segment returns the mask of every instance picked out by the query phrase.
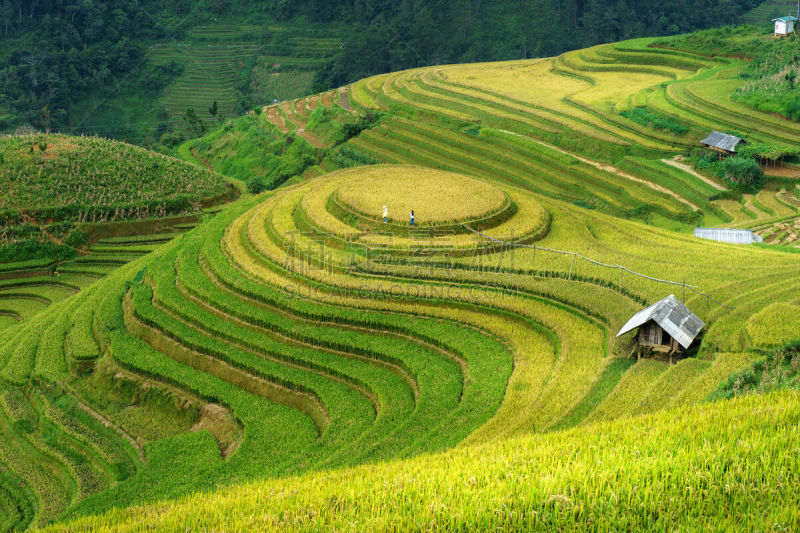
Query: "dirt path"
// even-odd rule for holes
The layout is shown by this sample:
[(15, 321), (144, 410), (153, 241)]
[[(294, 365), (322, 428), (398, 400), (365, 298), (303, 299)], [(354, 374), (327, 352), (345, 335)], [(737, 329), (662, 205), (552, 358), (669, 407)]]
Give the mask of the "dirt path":
[(353, 112), (350, 104), (349, 97), (349, 93), (347, 88), (342, 88), (344, 89), (340, 89), (339, 105), (348, 111)]
[(190, 147), (190, 151), (195, 158), (202, 163), (205, 168), (210, 172), (214, 172), (213, 168), (208, 161), (208, 160), (200, 156), (197, 152), (195, 147)]
[(800, 178), (800, 167), (792, 165), (781, 166), (773, 165), (767, 165), (762, 168), (765, 174), (774, 176), (790, 178)]
[(694, 210), (700, 211), (699, 207), (676, 193), (659, 185), (631, 175), (622, 171), (611, 165), (586, 158), (533, 138), (509, 131), (501, 130), (505, 133), (521, 137), (576, 159), (599, 169), (647, 186), (652, 189), (670, 196), (683, 203), (689, 206)]
[(271, 106), (266, 106), (263, 110), (269, 122), (276, 126), (283, 134), (289, 133), (289, 129), (284, 118), (280, 113), (276, 104)]
[(321, 138), (314, 133), (305, 129), (307, 122), (301, 117), (291, 114), (287, 111), (288, 120), (296, 126), (295, 132), (315, 148), (326, 149), (330, 148), (327, 144), (323, 142)]
[(702, 175), (695, 171), (692, 167), (688, 165), (672, 159), (662, 159), (661, 161), (664, 163), (688, 173), (720, 191), (728, 190), (725, 187)]

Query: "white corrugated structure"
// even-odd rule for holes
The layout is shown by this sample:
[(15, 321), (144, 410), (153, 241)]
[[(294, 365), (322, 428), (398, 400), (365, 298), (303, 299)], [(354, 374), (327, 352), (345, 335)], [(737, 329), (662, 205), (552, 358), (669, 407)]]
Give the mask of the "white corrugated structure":
[(790, 34), (794, 32), (794, 26), (798, 19), (793, 16), (787, 16), (778, 18), (772, 20), (775, 24), (775, 29), (774, 34), (777, 36), (782, 36)]
[[(618, 337), (628, 332), (652, 322), (658, 326), (685, 349), (688, 348), (705, 325), (703, 321), (693, 313), (672, 294), (649, 307), (635, 314), (623, 327), (616, 336)], [(660, 338), (653, 341), (644, 342), (648, 345), (662, 345), (668, 348), (671, 343), (666, 343)]]
[(694, 232), (694, 236), (699, 238), (721, 242), (735, 244), (750, 244), (763, 242), (763, 239), (750, 230), (738, 229), (714, 228), (695, 228)]
[(748, 144), (744, 140), (736, 136), (715, 131), (712, 131), (706, 138), (700, 141), (700, 143), (714, 150), (728, 154), (732, 154), (736, 153), (736, 148), (738, 144)]

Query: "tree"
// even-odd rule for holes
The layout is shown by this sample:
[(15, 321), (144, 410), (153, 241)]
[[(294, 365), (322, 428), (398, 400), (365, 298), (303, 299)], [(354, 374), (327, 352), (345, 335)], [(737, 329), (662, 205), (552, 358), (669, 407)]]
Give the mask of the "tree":
[(218, 105), (216, 99), (209, 108), (209, 112), (212, 117), (216, 118), (218, 113)]
[(195, 136), (201, 136), (206, 132), (206, 127), (201, 118), (200, 118), (192, 107), (189, 107), (186, 112), (184, 116), (184, 120), (189, 128), (190, 130), (194, 132)]
[(0, 18), (3, 22), (5, 34), (8, 34), (9, 25), (14, 15), (14, 8), (13, 4), (9, 0), (5, 0), (2, 5), (0, 12)]
[(45, 133), (50, 134), (50, 122), (51, 112), (48, 106), (46, 104), (42, 109), (42, 124), (45, 129)]

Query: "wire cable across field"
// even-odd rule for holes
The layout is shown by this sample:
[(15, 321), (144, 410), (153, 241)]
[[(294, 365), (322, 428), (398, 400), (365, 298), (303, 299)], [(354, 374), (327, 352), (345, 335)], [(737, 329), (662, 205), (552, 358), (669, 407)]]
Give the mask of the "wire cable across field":
[(500, 240), (492, 237), (472, 228), (467, 225), (463, 225), (464, 228), (473, 233), (495, 243), (510, 247), (533, 249), (535, 251), (551, 252), (552, 253), (571, 256), (582, 259), (590, 263), (604, 268), (613, 269), (652, 281), (661, 283), (680, 286), (685, 289), (687, 288), (696, 294), (705, 298), (719, 306), (728, 309), (734, 309), (721, 303), (710, 296), (697, 290), (697, 286), (691, 285), (684, 282), (679, 282), (651, 277), (631, 270), (619, 264), (614, 265), (595, 260), (585, 256), (577, 252), (565, 251), (544, 247), (519, 243), (512, 243)]

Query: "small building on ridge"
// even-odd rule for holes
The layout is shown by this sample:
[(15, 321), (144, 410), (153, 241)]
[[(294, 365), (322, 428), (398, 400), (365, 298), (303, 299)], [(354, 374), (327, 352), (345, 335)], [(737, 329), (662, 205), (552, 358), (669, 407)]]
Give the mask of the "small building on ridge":
[(689, 347), (706, 324), (672, 294), (649, 307), (635, 314), (622, 328), (616, 336), (621, 336), (639, 327), (635, 341), (637, 356), (641, 357), (642, 353), (654, 353), (669, 354), (671, 359), (673, 354), (681, 352)]
[(799, 20), (793, 16), (787, 16), (778, 18), (772, 20), (775, 24), (774, 35), (777, 37), (787, 36), (795, 31), (795, 23)]
[(713, 150), (721, 154), (728, 155), (735, 155), (737, 144), (746, 144), (746, 141), (736, 136), (715, 131), (712, 131), (712, 133), (704, 139), (700, 141), (700, 143)]

